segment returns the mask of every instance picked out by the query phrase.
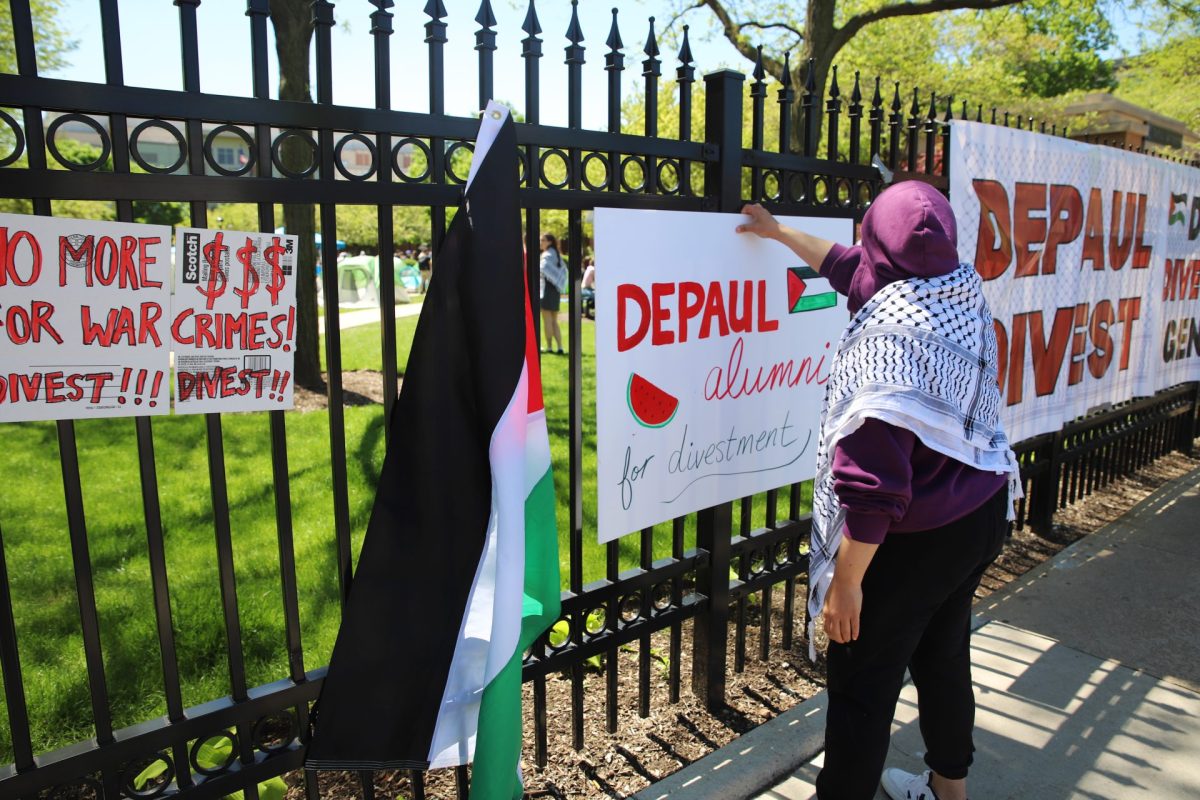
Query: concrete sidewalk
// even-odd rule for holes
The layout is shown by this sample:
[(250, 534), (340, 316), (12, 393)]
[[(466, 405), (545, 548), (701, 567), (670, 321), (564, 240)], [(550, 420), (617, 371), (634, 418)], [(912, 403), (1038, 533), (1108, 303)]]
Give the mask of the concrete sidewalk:
[[(973, 800), (1200, 798), (1200, 508), (1200, 469), (1171, 482), (1107, 528), (1075, 544), (977, 607), (977, 627), (972, 648), (977, 703), (976, 760), (969, 783)], [(823, 693), (636, 796), (643, 799), (754, 798), (761, 800), (807, 800), (814, 797), (813, 781), (820, 766), (825, 703)], [(897, 709), (888, 764), (916, 772), (924, 768), (914, 688), (906, 686)]]

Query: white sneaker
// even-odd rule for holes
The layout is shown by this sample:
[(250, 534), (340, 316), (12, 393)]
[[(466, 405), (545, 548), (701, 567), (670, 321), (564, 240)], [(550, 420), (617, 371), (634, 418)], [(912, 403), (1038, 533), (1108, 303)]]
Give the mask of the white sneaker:
[(919, 774), (913, 774), (898, 768), (889, 768), (884, 771), (881, 783), (886, 794), (893, 800), (938, 800), (930, 785), (931, 771), (927, 770)]

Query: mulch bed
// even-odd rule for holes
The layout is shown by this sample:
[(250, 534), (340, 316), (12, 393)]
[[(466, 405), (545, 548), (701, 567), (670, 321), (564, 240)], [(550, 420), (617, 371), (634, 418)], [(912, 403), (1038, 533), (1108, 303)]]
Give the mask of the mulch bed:
[[(637, 645), (619, 650), (617, 733), (606, 731), (606, 678), (604, 672), (589, 668), (585, 674), (583, 698), (584, 748), (577, 751), (572, 747), (571, 682), (566, 674), (547, 678), (548, 764), (543, 769), (534, 764), (532, 685), (524, 684), (525, 740), (522, 765), (528, 797), (583, 799), (625, 798), (737, 738), (741, 734), (785, 712), (820, 691), (824, 684), (824, 661), (808, 662), (799, 613), (795, 623), (795, 636), (791, 649), (782, 650), (783, 590), (778, 586), (773, 594), (769, 661), (758, 661), (760, 613), (756, 603), (748, 603), (745, 670), (733, 672), (735, 638), (731, 633), (728, 653), (727, 707), (712, 714), (689, 692), (691, 625), (685, 623), (680, 667), (683, 684), (679, 703), (669, 704), (666, 664), (652, 658), (650, 715), (639, 717)], [(1200, 466), (1200, 460), (1173, 453), (1056, 514), (1052, 536), (1041, 539), (1027, 530), (1016, 532), (995, 564), (987, 572), (976, 598), (986, 597), (1048, 559), (1073, 542), (1105, 526), (1168, 481)], [(334, 800), (364, 796), (358, 773), (323, 772), (318, 774), (322, 798)], [(407, 773), (381, 772), (373, 775), (376, 797), (410, 798), (415, 796)], [(379, 372), (344, 373), (347, 396), (383, 397)], [(425, 775), (424, 797), (447, 800), (457, 797), (453, 770), (439, 770)], [(294, 772), (284, 776), (290, 787), (288, 800), (303, 798), (302, 773)], [(670, 651), (667, 630), (651, 636), (651, 649), (660, 654)], [(315, 395), (310, 404), (323, 408), (324, 395)], [(797, 594), (797, 612), (802, 608), (803, 594)]]

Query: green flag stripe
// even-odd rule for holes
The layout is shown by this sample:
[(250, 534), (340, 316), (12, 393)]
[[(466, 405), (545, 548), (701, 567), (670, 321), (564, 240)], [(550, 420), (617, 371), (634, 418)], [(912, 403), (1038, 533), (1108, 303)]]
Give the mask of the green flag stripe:
[(481, 700), (470, 792), (470, 800), (519, 800), (523, 793), (517, 772), (522, 740), (521, 685), (522, 656), (538, 636), (557, 619), (560, 609), (558, 554), (553, 476), (549, 468), (529, 494), (525, 504), (525, 584), (524, 613), (517, 648), (499, 674), (485, 687)]

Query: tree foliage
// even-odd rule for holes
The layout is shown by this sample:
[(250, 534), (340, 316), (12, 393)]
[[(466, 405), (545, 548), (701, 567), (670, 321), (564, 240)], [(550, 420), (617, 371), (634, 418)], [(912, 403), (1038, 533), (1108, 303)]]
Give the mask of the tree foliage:
[[(856, 70), (869, 80), (881, 75), (885, 89), (898, 80), (904, 90), (916, 86), (986, 105), (1008, 105), (1079, 89), (1104, 89), (1113, 86), (1113, 68), (1100, 55), (1116, 41), (1107, 13), (1115, 0), (927, 0), (910, 4), (875, 0), (808, 0), (808, 4), (793, 4), (772, 0), (695, 0), (680, 8), (690, 21), (708, 20), (709, 32), (726, 37), (751, 64), (758, 59), (757, 45), (763, 45), (763, 69), (777, 81), (783, 81), (785, 66), (784, 53), (790, 54), (790, 80), (799, 93), (808, 82), (808, 59), (813, 59), (812, 81), (818, 93), (827, 86), (833, 64), (840, 64), (839, 84), (845, 99)], [(802, 130), (798, 103), (793, 110), (793, 146), (799, 146)]]
[[(78, 42), (69, 37), (66, 28), (59, 22), (67, 17), (63, 12), (64, 0), (29, 0), (33, 26), (38, 73), (56, 70), (66, 65), (68, 54), (78, 46)], [(0, 73), (18, 73), (11, 7), (7, 1), (0, 4)]]
[(1183, 122), (1194, 132), (1200, 132), (1200, 103), (1197, 99), (1196, 87), (1200, 84), (1200, 25), (1195, 18), (1173, 16), (1160, 24), (1164, 37), (1159, 45), (1125, 61), (1118, 73), (1117, 96)]

